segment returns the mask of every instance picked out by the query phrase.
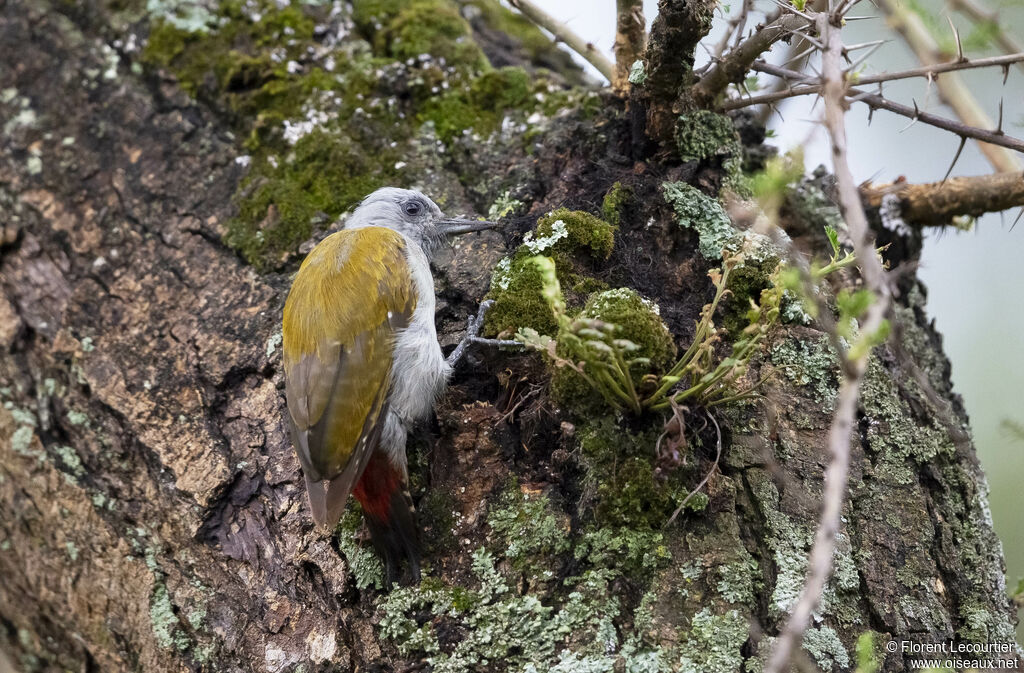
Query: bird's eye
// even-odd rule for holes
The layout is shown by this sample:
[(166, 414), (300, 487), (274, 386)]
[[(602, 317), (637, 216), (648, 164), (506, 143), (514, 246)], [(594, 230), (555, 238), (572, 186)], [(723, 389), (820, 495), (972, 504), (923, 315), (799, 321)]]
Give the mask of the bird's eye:
[(413, 200), (403, 203), (403, 210), (406, 215), (411, 216), (417, 216), (421, 214), (423, 210), (423, 206), (420, 202)]

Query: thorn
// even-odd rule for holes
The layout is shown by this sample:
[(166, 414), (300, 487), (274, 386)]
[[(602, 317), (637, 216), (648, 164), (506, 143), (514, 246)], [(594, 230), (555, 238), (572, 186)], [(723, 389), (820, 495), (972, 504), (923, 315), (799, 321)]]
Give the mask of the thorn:
[(853, 70), (855, 69), (868, 58), (872, 55), (884, 44), (890, 40), (880, 40), (872, 44), (866, 44), (862, 46), (871, 46), (868, 52), (867, 52), (855, 62), (851, 64), (849, 70)]
[(995, 132), (998, 136), (1003, 134), (1002, 124), (1003, 126), (1003, 104), (1004, 100), (1002, 95), (999, 102), (999, 112), (997, 128)]
[(1005, 64), (1002, 66), (1003, 76), (1002, 83), (1004, 87), (1006, 84), (1010, 68), (1009, 64)]
[(881, 16), (872, 15), (870, 16), (864, 16), (844, 17), (844, 21), (846, 22), (864, 20), (872, 20), (879, 19)]
[(1024, 216), (1024, 207), (1022, 207), (1010, 228), (1011, 232), (1016, 225), (1019, 221), (1020, 221), (1022, 216)]
[(906, 126), (899, 130), (901, 134), (912, 126), (918, 121), (920, 112), (916, 100), (913, 100), (914, 108), (914, 114), (910, 122)]
[(886, 39), (881, 39), (868, 42), (858, 43), (854, 45), (844, 47), (844, 52), (850, 52), (855, 51), (860, 49), (882, 44), (891, 41)]
[(967, 138), (966, 136), (961, 136), (959, 145), (953, 160), (943, 179), (941, 184), (944, 184), (949, 177), (965, 146)]
[(782, 65), (786, 66), (810, 54), (818, 49), (816, 46), (812, 45), (812, 46), (805, 50), (799, 54), (783, 62)]
[(956, 41), (958, 53), (957, 63), (962, 63), (967, 61), (963, 54), (963, 50), (962, 45), (958, 31), (948, 13), (946, 17), (953, 32)]

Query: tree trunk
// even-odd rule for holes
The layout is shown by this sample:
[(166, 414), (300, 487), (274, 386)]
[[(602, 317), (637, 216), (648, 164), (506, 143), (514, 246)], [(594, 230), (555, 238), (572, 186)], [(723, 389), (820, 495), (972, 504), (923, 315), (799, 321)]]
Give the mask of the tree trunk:
[[(656, 67), (658, 90), (629, 102), (577, 88), (583, 76), (537, 31), (490, 0), (231, 4), (0, 0), (0, 232), (0, 646), (17, 670), (414, 670), (426, 662), (436, 670), (756, 670), (801, 586), (818, 507), (838, 367), (823, 331), (799, 320), (780, 325), (751, 366), (753, 379), (773, 372), (757, 401), (714, 409), (723, 437), (718, 471), (670, 527), (663, 523), (714, 464), (716, 439), (705, 412), (693, 407), (676, 457), (654, 456), (665, 415), (637, 417), (570, 404), (547, 388), (551, 373), (539, 355), (474, 349), (437, 406), (437, 420), (410, 442), (413, 484), (425, 532), (427, 576), (423, 586), (384, 593), (354, 511), (331, 538), (315, 533), (285, 424), (279, 317), (291, 274), (330, 222), (378, 185), (419, 186), (449, 211), (503, 214), (508, 230), (462, 240), (437, 268), (439, 335), (450, 347), (491, 285), (491, 271), (543, 214), (565, 205), (618, 223), (611, 257), (574, 251), (578, 285), (565, 290), (576, 307), (597, 287), (631, 287), (655, 302), (678, 347), (688, 346), (696, 319), (713, 292), (697, 231), (684, 229), (663, 196), (663, 183), (688, 183), (713, 196), (734, 177), (729, 148), (686, 155), (663, 131), (679, 100), (665, 88), (687, 84), (690, 68)], [(857, 639), (871, 631), (883, 670), (905, 670), (905, 659), (882, 648), (888, 640), (1013, 642), (1016, 618), (1006, 595), (1001, 550), (989, 517), (985, 486), (938, 336), (926, 317), (924, 288), (907, 274), (898, 312), (905, 351), (880, 346), (865, 381), (836, 571), (805, 644), (805, 654), (823, 670), (853, 670)], [(788, 233), (806, 254), (828, 256), (823, 224), (837, 221), (824, 176), (792, 185), (782, 211)], [(651, 38), (686, 35), (690, 53), (710, 14), (664, 0), (668, 24)], [(894, 265), (915, 258), (921, 241), (884, 232)], [(760, 166), (763, 137), (740, 123), (748, 170)], [(721, 321), (740, 320), (748, 299), (736, 285)], [(912, 373), (911, 361), (950, 408), (939, 409)], [(662, 125), (649, 141), (642, 129), (648, 117)]]

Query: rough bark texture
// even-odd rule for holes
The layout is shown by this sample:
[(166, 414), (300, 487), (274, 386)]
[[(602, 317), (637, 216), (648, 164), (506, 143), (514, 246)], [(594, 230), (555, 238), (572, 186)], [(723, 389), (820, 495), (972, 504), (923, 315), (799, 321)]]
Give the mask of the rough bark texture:
[[(329, 203), (308, 230), (267, 249), (289, 214), (283, 190), (251, 222), (235, 217), (277, 174), (246, 182), (263, 162), (254, 110), (233, 103), (264, 82), (259, 72), (220, 72), (187, 82), (182, 53), (144, 57), (135, 46), (163, 22), (184, 20), (181, 5), (159, 20), (135, 3), (68, 4), (9, 0), (0, 5), (0, 225), (0, 397), (0, 647), (20, 670), (402, 670), (429, 659), (436, 670), (632, 670), (737, 671), (760, 661), (801, 584), (817, 508), (837, 371), (826, 337), (812, 325), (785, 323), (753, 366), (753, 378), (774, 371), (761, 403), (722, 410), (724, 456), (703, 508), (691, 509), (664, 532), (659, 526), (712, 465), (715, 434), (697, 421), (676, 459), (656, 464), (652, 452), (664, 418), (631, 419), (555, 404), (539, 356), (476, 352), (437, 407), (437, 422), (411, 442), (414, 483), (426, 529), (430, 581), (386, 596), (373, 588), (372, 558), (358, 547), (355, 517), (329, 539), (314, 533), (283, 419), (279, 319), (289, 277), (311, 242), (348, 203)], [(559, 109), (541, 111), (532, 93), (497, 111), (470, 92), (461, 103), (482, 116), (449, 133), (455, 103), (440, 117), (415, 92), (433, 66), (404, 65), (402, 15), (379, 20), (361, 3), (314, 8), (318, 46), (298, 66), (373, 57), (378, 90), (358, 100), (374, 120), (374, 96), (396, 100), (407, 130), (345, 137), (358, 152), (383, 153), (387, 164), (370, 178), (420, 185), (450, 209), (509, 214), (510, 232), (465, 240), (438, 269), (438, 324), (444, 345), (456, 342), (467, 315), (490, 287), (490, 271), (539, 216), (561, 205), (599, 213), (620, 223), (609, 260), (588, 252), (577, 259), (594, 282), (634, 288), (657, 303), (677, 345), (685, 347), (711, 288), (699, 238), (663, 199), (663, 183), (689, 183), (713, 195), (738, 167), (736, 136), (703, 144), (679, 132), (679, 157), (646, 157), (617, 101), (563, 89), (580, 76), (545, 48), (534, 31), (512, 39), (504, 32), (521, 25), (489, 3), (436, 1), (430, 14), (451, 19), (438, 45), (462, 49), (464, 25), (493, 63), (527, 68), (501, 72), (506, 85), (539, 64), (558, 69), (541, 98), (565, 97)], [(1015, 617), (1006, 596), (1000, 547), (989, 520), (984, 479), (970, 445), (954, 439), (903, 360), (884, 347), (872, 361), (864, 391), (837, 570), (804, 648), (819, 667), (850, 671), (858, 637), (874, 631), (877, 645), (895, 639), (1012, 641)], [(906, 349), (963, 427), (967, 418), (952, 391), (940, 339), (926, 319), (923, 287), (907, 278), (899, 310)], [(823, 177), (794, 185), (782, 213), (790, 235), (809, 254), (826, 250), (822, 226), (836, 218)], [(665, 3), (652, 42), (702, 34), (685, 3)], [(674, 101), (687, 72), (664, 62), (650, 70), (651, 100)], [(899, 239), (897, 263), (916, 255), (916, 242)], [(886, 670), (904, 670), (901, 656), (878, 651)], [(757, 132), (741, 127), (755, 165)], [(751, 295), (736, 287), (735, 319)], [(397, 162), (378, 136), (399, 142)], [(582, 282), (569, 293), (570, 303), (589, 292)], [(239, 243), (247, 225), (263, 235)], [(709, 134), (722, 124), (697, 116)], [(256, 43), (235, 39), (240, 55)], [(314, 199), (315, 181), (301, 187)]]

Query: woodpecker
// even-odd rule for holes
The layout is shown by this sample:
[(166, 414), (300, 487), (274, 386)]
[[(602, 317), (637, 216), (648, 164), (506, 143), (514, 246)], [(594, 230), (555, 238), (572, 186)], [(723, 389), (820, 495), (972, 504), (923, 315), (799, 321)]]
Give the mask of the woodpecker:
[(435, 291), (428, 259), (451, 236), (495, 227), (490, 222), (446, 218), (435, 203), (418, 191), (382, 187), (365, 198), (341, 230), (325, 238), (305, 258), (291, 286), (283, 311), (283, 356), (288, 414), (295, 449), (305, 478), (313, 518), (318, 526), (333, 528), (341, 517), (350, 492), (361, 504), (374, 545), (385, 564), (387, 586), (397, 579), (400, 563), (407, 562), (410, 579), (419, 581), (419, 534), (408, 486), (406, 440), (415, 422), (426, 419), (468, 342), (491, 342), (476, 336), (487, 304), (470, 322), (466, 337), (446, 361), (438, 342), (434, 323)]

